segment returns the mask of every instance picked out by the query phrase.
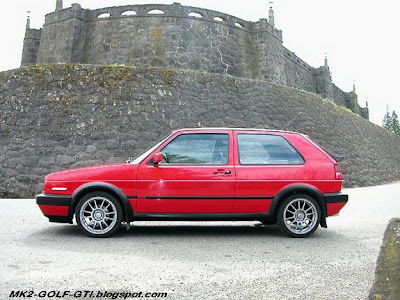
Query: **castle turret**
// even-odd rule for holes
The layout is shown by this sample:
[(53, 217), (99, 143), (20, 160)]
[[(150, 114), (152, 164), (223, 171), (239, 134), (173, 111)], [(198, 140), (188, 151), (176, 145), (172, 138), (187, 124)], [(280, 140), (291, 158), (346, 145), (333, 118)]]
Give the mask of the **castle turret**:
[(23, 50), (21, 62), (21, 66), (32, 65), (37, 63), (37, 58), (40, 44), (41, 34), (41, 29), (37, 30), (38, 29), (31, 29), (30, 20), (30, 11), (28, 11), (27, 19), (26, 24), (26, 29), (23, 47)]
[[(87, 11), (83, 9), (79, 4), (75, 3), (70, 6), (72, 8), (64, 9), (61, 14), (60, 11), (56, 11), (50, 14), (46, 15), (46, 23), (42, 31), (42, 40), (51, 42), (41, 44), (38, 54), (37, 61), (38, 64), (44, 64), (64, 62), (67, 63), (79, 63), (83, 62), (85, 41), (86, 35)], [(62, 9), (62, 0), (57, 0), (57, 9)]]
[(357, 94), (353, 91), (350, 92), (345, 94), (345, 103), (346, 107), (350, 109), (353, 112), (362, 115), (360, 111), (361, 108), (360, 107), (358, 103), (358, 98)]
[(26, 29), (27, 30), (31, 29), (30, 28), (30, 11), (28, 11), (27, 14)]
[(56, 5), (56, 11), (62, 10), (63, 8), (63, 0), (57, 0)]
[(274, 13), (273, 6), (273, 2), (270, 2), (269, 18), (269, 22), (271, 26), (272, 25), (274, 28), (275, 26)]
[(315, 85), (316, 93), (321, 95), (322, 97), (332, 99), (333, 97), (333, 86), (332, 82), (331, 73), (329, 69), (327, 54), (326, 52), (325, 54), (324, 61), (324, 65), (318, 68), (314, 69), (314, 73)]
[(367, 106), (363, 108), (360, 108), (360, 112), (362, 117), (365, 119), (369, 120), (369, 114), (368, 101), (366, 104)]
[(329, 69), (328, 62), (327, 53), (325, 53), (324, 63), (324, 67), (328, 69)]

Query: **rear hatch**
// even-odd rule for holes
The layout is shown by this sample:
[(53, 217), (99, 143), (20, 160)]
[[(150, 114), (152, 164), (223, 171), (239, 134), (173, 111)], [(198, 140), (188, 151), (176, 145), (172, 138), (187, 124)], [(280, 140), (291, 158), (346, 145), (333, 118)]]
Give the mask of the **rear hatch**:
[(306, 139), (313, 145), (331, 161), (334, 165), (335, 179), (338, 180), (342, 180), (343, 178), (341, 169), (339, 163), (340, 162), (344, 160), (345, 156), (337, 155), (338, 154), (333, 154), (330, 152), (326, 150), (317, 144), (307, 135), (303, 135), (304, 138)]

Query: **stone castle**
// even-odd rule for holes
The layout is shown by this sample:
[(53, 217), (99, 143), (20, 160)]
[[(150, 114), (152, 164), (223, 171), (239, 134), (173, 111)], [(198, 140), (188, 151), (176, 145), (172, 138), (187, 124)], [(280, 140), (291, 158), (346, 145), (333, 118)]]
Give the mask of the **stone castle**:
[(94, 10), (84, 9), (77, 3), (68, 8), (63, 9), (63, 0), (57, 0), (55, 12), (46, 15), (44, 27), (40, 29), (31, 29), (28, 17), (22, 57), (22, 66), (41, 64), (66, 63), (75, 63), (99, 65), (120, 65), (174, 69), (186, 69), (268, 81), (318, 94), (338, 105), (346, 107), (367, 120), (369, 116), (368, 107), (363, 108), (359, 106), (355, 88), (349, 92), (344, 92), (333, 83), (326, 57), (323, 66), (316, 68), (310, 66), (294, 53), (283, 46), (282, 31), (275, 28), (274, 13), (272, 6), (269, 12), (269, 19), (262, 19), (257, 22), (249, 22), (227, 14), (200, 8), (184, 6), (178, 3), (170, 5), (132, 5), (104, 8)]

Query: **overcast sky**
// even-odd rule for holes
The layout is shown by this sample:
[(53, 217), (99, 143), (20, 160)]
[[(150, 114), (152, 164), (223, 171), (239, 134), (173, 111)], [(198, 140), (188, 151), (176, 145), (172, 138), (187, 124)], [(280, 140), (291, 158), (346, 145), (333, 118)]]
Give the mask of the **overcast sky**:
[[(283, 30), (283, 44), (313, 67), (317, 67), (323, 64), (324, 55), (326, 51), (334, 84), (345, 91), (350, 91), (355, 80), (360, 105), (364, 106), (367, 99), (369, 103), (371, 121), (380, 125), (386, 110), (386, 106), (400, 114), (399, 76), (397, 74), (400, 69), (400, 50), (399, 35), (400, 21), (399, 14), (400, 2), (396, 0), (371, 1), (367, 0), (276, 0), (274, 4), (276, 28)], [(0, 6), (2, 14), (0, 21), (2, 43), (0, 59), (0, 71), (17, 68), (20, 64), (27, 10), (31, 10), (31, 28), (42, 28), (45, 14), (54, 11), (56, 0), (20, 0), (8, 1), (2, 0)], [(202, 7), (227, 13), (253, 22), (268, 17), (269, 1), (259, 0), (236, 1), (228, 0), (181, 0), (175, 1), (185, 5)], [(95, 8), (133, 4), (158, 3), (170, 4), (174, 1), (152, 0), (64, 0), (64, 7), (68, 7), (73, 3), (80, 3), (83, 8)]]

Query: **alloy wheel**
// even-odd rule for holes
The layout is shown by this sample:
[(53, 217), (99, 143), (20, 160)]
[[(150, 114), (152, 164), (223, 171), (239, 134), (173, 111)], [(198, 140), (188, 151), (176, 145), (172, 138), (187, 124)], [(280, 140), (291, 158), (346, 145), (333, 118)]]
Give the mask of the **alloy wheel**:
[(283, 211), (283, 218), (284, 224), (288, 230), (292, 233), (296, 235), (304, 235), (308, 233), (314, 229), (319, 223), (319, 217), (317, 208), (311, 200), (304, 198), (295, 198), (289, 202), (286, 206)]
[(102, 235), (107, 233), (115, 227), (118, 217), (118, 213), (116, 208), (114, 204), (108, 199), (104, 197), (99, 196), (95, 196), (86, 200), (83, 204), (80, 210), (79, 215), (80, 220), (82, 225), (87, 232), (97, 235)]

